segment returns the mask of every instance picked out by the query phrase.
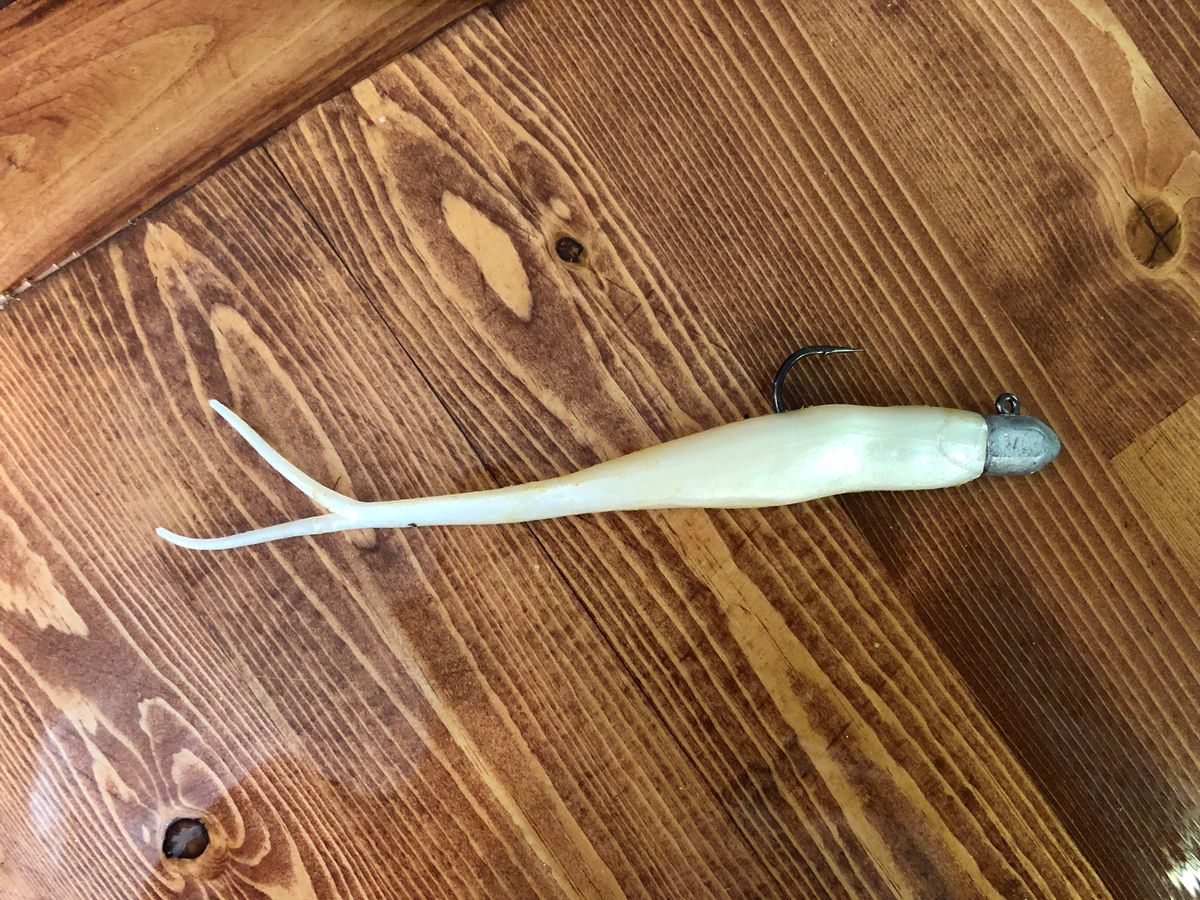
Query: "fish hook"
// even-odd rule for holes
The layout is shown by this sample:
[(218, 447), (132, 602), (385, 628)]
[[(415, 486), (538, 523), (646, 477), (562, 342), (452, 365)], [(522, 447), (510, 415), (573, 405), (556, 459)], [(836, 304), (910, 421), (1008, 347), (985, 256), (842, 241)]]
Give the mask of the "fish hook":
[(781, 413), (785, 411), (782, 394), (784, 381), (791, 368), (801, 359), (813, 355), (826, 356), (834, 354), (861, 352), (861, 348), (838, 346), (812, 345), (800, 348), (791, 354), (782, 364), (773, 379), (772, 392), (772, 405), (775, 413)]

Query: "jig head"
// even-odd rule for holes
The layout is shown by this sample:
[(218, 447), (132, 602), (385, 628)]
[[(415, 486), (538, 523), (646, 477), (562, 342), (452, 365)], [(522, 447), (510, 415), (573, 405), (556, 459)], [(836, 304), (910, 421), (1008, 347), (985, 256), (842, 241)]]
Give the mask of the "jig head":
[(1059, 438), (1046, 424), (1021, 414), (1018, 399), (1005, 393), (996, 400), (996, 414), (985, 417), (968, 411), (915, 406), (883, 407), (828, 405), (783, 411), (782, 384), (793, 364), (808, 356), (855, 352), (853, 347), (814, 346), (799, 349), (783, 363), (773, 382), (773, 415), (759, 416), (683, 437), (560, 477), (497, 489), (394, 501), (360, 502), (321, 485), (289, 462), (232, 411), (214, 399), (208, 403), (276, 471), (325, 510), (325, 514), (223, 537), (204, 539), (185, 537), (158, 527), (155, 533), (169, 542), (197, 550), (230, 549), (284, 538), (366, 528), (514, 523), (588, 513), (669, 508), (745, 508), (786, 505), (838, 494), (863, 491), (932, 489), (960, 485), (981, 476), (1027, 474), (1038, 471), (1058, 456)]

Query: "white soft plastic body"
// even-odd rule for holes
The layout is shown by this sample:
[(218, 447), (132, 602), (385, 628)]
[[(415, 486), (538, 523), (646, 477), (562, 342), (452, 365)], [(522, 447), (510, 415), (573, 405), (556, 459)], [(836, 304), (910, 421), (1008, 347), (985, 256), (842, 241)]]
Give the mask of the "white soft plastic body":
[(212, 405), (273, 467), (330, 513), (218, 539), (186, 538), (158, 528), (160, 537), (192, 549), (226, 549), (288, 537), (363, 528), (502, 524), (609, 511), (678, 508), (738, 508), (786, 505), (850, 492), (939, 489), (963, 484), (983, 474), (987, 448), (987, 426), (983, 416), (967, 411), (925, 407), (819, 406), (735, 422), (623, 456), (568, 475), (537, 482), (491, 490), (393, 501), (361, 502), (327, 489), (290, 464), (232, 412), (213, 400)]

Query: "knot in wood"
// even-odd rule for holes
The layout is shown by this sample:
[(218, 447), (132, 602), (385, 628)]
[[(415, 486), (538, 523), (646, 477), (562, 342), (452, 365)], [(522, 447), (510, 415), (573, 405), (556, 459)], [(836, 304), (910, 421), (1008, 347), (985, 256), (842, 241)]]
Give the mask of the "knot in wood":
[(565, 262), (572, 264), (578, 263), (584, 255), (585, 249), (582, 243), (573, 237), (568, 235), (564, 235), (557, 240), (555, 244), (555, 251), (559, 258)]
[(1156, 268), (1170, 261), (1178, 251), (1182, 235), (1182, 227), (1179, 212), (1162, 198), (1150, 198), (1136, 199), (1131, 196), (1133, 206), (1128, 215), (1126, 226), (1126, 237), (1134, 257), (1146, 268)]
[(162, 847), (163, 856), (172, 859), (195, 859), (205, 852), (209, 844), (209, 837), (206, 826), (201, 820), (192, 818), (179, 818), (170, 823), (165, 832)]

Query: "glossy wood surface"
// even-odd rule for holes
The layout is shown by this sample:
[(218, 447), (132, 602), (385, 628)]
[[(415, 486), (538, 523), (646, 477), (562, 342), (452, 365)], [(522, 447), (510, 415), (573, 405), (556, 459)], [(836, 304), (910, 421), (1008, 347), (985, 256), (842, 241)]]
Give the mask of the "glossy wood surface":
[(476, 5), (475, 0), (359, 0), (215, 3), (192, 0), (15, 0), (0, 4), (0, 292), (16, 289), (95, 243), (226, 159), (281, 127), (316, 102), (335, 93)]
[(1110, 0), (1109, 5), (1151, 67), (1154, 76), (1193, 126), (1200, 124), (1200, 81), (1196, 77), (1200, 47), (1200, 4), (1194, 1), (1168, 4), (1150, 4), (1132, 0)]
[[(622, 2), (604, 11), (517, 0), (470, 16), (23, 295), (0, 319), (1, 474), (0, 665), (1, 885), (6, 896), (279, 896), (1194, 897), (1200, 878), (1197, 603), (1200, 566), (1200, 254), (1192, 231), (1200, 205), (1200, 140), (1112, 6), (1082, 2), (872, 2), (828, 10), (805, 2)], [(229, 403), (302, 467), (359, 498), (379, 499), (543, 478), (765, 409), (773, 366), (796, 344), (846, 341), (869, 352), (797, 369), (791, 402), (923, 403), (981, 410), (1008, 389), (1062, 434), (1066, 452), (1045, 474), (923, 494), (861, 495), (772, 510), (611, 514), (515, 527), (358, 532), (203, 556), (157, 543), (152, 525), (214, 535), (309, 512), (202, 404), (211, 395)], [(163, 831), (180, 815), (208, 822), (213, 843), (195, 860), (162, 858)]]

